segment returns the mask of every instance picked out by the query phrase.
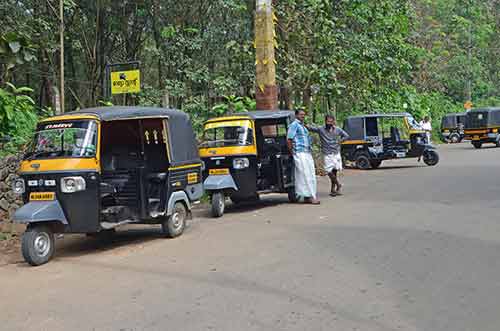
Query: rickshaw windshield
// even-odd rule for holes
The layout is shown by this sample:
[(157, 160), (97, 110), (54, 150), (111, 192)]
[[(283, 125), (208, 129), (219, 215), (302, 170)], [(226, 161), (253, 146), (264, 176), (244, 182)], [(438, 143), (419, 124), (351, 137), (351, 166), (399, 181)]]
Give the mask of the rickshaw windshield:
[(253, 131), (249, 126), (251, 122), (245, 121), (229, 121), (225, 122), (210, 123), (206, 125), (203, 136), (203, 140), (200, 147), (205, 148), (240, 146), (246, 146), (254, 144), (253, 137)]
[(97, 145), (97, 125), (96, 121), (90, 120), (81, 120), (79, 121), (74, 121), (40, 124), (37, 129), (35, 136), (31, 144), (25, 157), (28, 159), (45, 158), (84, 157), (95, 157)]

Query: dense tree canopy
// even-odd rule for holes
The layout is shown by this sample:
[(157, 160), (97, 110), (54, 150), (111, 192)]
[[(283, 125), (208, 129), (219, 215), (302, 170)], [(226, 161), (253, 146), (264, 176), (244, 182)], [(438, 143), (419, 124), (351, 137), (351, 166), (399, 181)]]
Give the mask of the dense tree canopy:
[[(468, 95), (468, 80), (475, 105), (500, 103), (500, 46), (500, 3), (495, 0), (275, 0), (277, 44), (277, 66), (281, 108), (307, 107), (315, 116), (332, 110), (342, 117), (353, 112), (398, 111), (406, 109), (418, 116), (429, 114), (436, 120), (445, 112), (460, 110)], [(97, 105), (109, 100), (115, 104), (132, 103), (159, 105), (168, 96), (169, 104), (189, 112), (198, 124), (207, 117), (219, 114), (230, 108), (253, 108), (255, 68), (253, 34), (255, 0), (195, 0), (187, 1), (159, 0), (65, 0), (64, 16), (65, 24), (66, 110)], [(37, 109), (53, 109), (58, 84), (59, 36), (58, 0), (3, 0), (0, 4), (0, 84), (7, 89), (6, 83), (29, 87)], [(104, 100), (105, 64), (131, 60), (141, 61), (143, 89), (139, 95)], [(6, 115), (5, 110), (0, 109), (0, 123)]]

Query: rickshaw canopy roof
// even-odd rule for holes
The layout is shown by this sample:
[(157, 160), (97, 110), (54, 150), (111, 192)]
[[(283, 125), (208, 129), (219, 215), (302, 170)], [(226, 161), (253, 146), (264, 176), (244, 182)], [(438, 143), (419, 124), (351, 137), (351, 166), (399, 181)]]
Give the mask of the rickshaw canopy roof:
[(229, 120), (237, 118), (246, 118), (252, 120), (262, 120), (283, 119), (287, 119), (290, 121), (294, 120), (295, 116), (293, 111), (285, 110), (272, 111), (270, 110), (258, 110), (254, 111), (239, 113), (235, 113), (221, 117), (211, 119), (207, 122), (221, 121), (225, 120)]
[(89, 117), (105, 122), (124, 120), (159, 119), (163, 118), (168, 120), (169, 125), (168, 128), (170, 147), (171, 164), (174, 166), (201, 162), (199, 156), (195, 135), (188, 115), (182, 111), (171, 109), (148, 107), (119, 106), (115, 107), (101, 107), (84, 109), (45, 119), (44, 122), (74, 119)]
[[(492, 125), (496, 126), (500, 126), (500, 107), (486, 107), (482, 108), (475, 108), (468, 111), (467, 113), (466, 128), (472, 128), (485, 126)], [(479, 120), (474, 118), (477, 113), (487, 114), (484, 120)]]
[(414, 117), (409, 113), (378, 113), (374, 114), (367, 114), (351, 116), (345, 119), (343, 128), (349, 135), (351, 140), (363, 140), (366, 138), (365, 127), (366, 126), (365, 119), (390, 118), (397, 118)]
[(444, 128), (455, 128), (457, 127), (459, 122), (457, 119), (457, 118), (466, 116), (466, 113), (448, 113), (450, 114), (445, 114), (442, 118), (441, 123), (441, 127)]
[(69, 116), (87, 116), (95, 117), (102, 121), (127, 120), (150, 118), (159, 118), (182, 119), (188, 118), (187, 114), (178, 110), (161, 108), (149, 107), (121, 106), (114, 106), (112, 107), (100, 107), (84, 109), (67, 113), (44, 120), (47, 121), (56, 121), (60, 118), (63, 118)]
[(375, 114), (367, 114), (350, 116), (346, 119), (348, 120), (350, 119), (369, 118), (385, 118), (404, 117), (414, 117), (409, 113), (377, 113)]

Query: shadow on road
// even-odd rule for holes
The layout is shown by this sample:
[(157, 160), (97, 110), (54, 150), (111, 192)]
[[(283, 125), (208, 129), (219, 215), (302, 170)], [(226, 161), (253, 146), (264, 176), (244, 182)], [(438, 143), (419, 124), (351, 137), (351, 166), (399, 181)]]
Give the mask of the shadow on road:
[(158, 227), (146, 226), (146, 228), (136, 229), (128, 229), (120, 230), (112, 234), (107, 234), (103, 233), (94, 237), (87, 237), (82, 235), (68, 236), (59, 242), (55, 259), (59, 258), (80, 256), (104, 252), (114, 250), (122, 247), (133, 248), (134, 246), (143, 244), (157, 240), (166, 240)]
[[(271, 195), (263, 195), (259, 201), (252, 201), (235, 204), (228, 201), (226, 205), (225, 214), (253, 212), (261, 210), (267, 208), (289, 203), (288, 199), (286, 194), (271, 194)], [(206, 217), (211, 218), (210, 208), (208, 205), (207, 208), (202, 209), (199, 214), (200, 217)], [(224, 218), (224, 216), (221, 217)]]

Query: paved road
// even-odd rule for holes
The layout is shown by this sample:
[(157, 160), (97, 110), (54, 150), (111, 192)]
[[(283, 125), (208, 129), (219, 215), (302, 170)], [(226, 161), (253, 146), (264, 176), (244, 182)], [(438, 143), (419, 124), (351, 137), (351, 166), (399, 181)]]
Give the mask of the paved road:
[(500, 330), (500, 208), (500, 149), (475, 150), (468, 144), (440, 147), (442, 162), (434, 168), (419, 165), (413, 160), (387, 164), (379, 170), (362, 172), (353, 170), (345, 172), (345, 196), (332, 199), (326, 197), (327, 181), (321, 180), (322, 206), (285, 205), (284, 197), (267, 197), (263, 206), (232, 209), (223, 219), (215, 220), (202, 215), (193, 222), (184, 236), (174, 240), (161, 239), (155, 229), (133, 229), (119, 233), (113, 244), (80, 237), (61, 240), (56, 260), (47, 265), (34, 269), (22, 263), (0, 267), (0, 318), (2, 330), (365, 330), (452, 330)]

